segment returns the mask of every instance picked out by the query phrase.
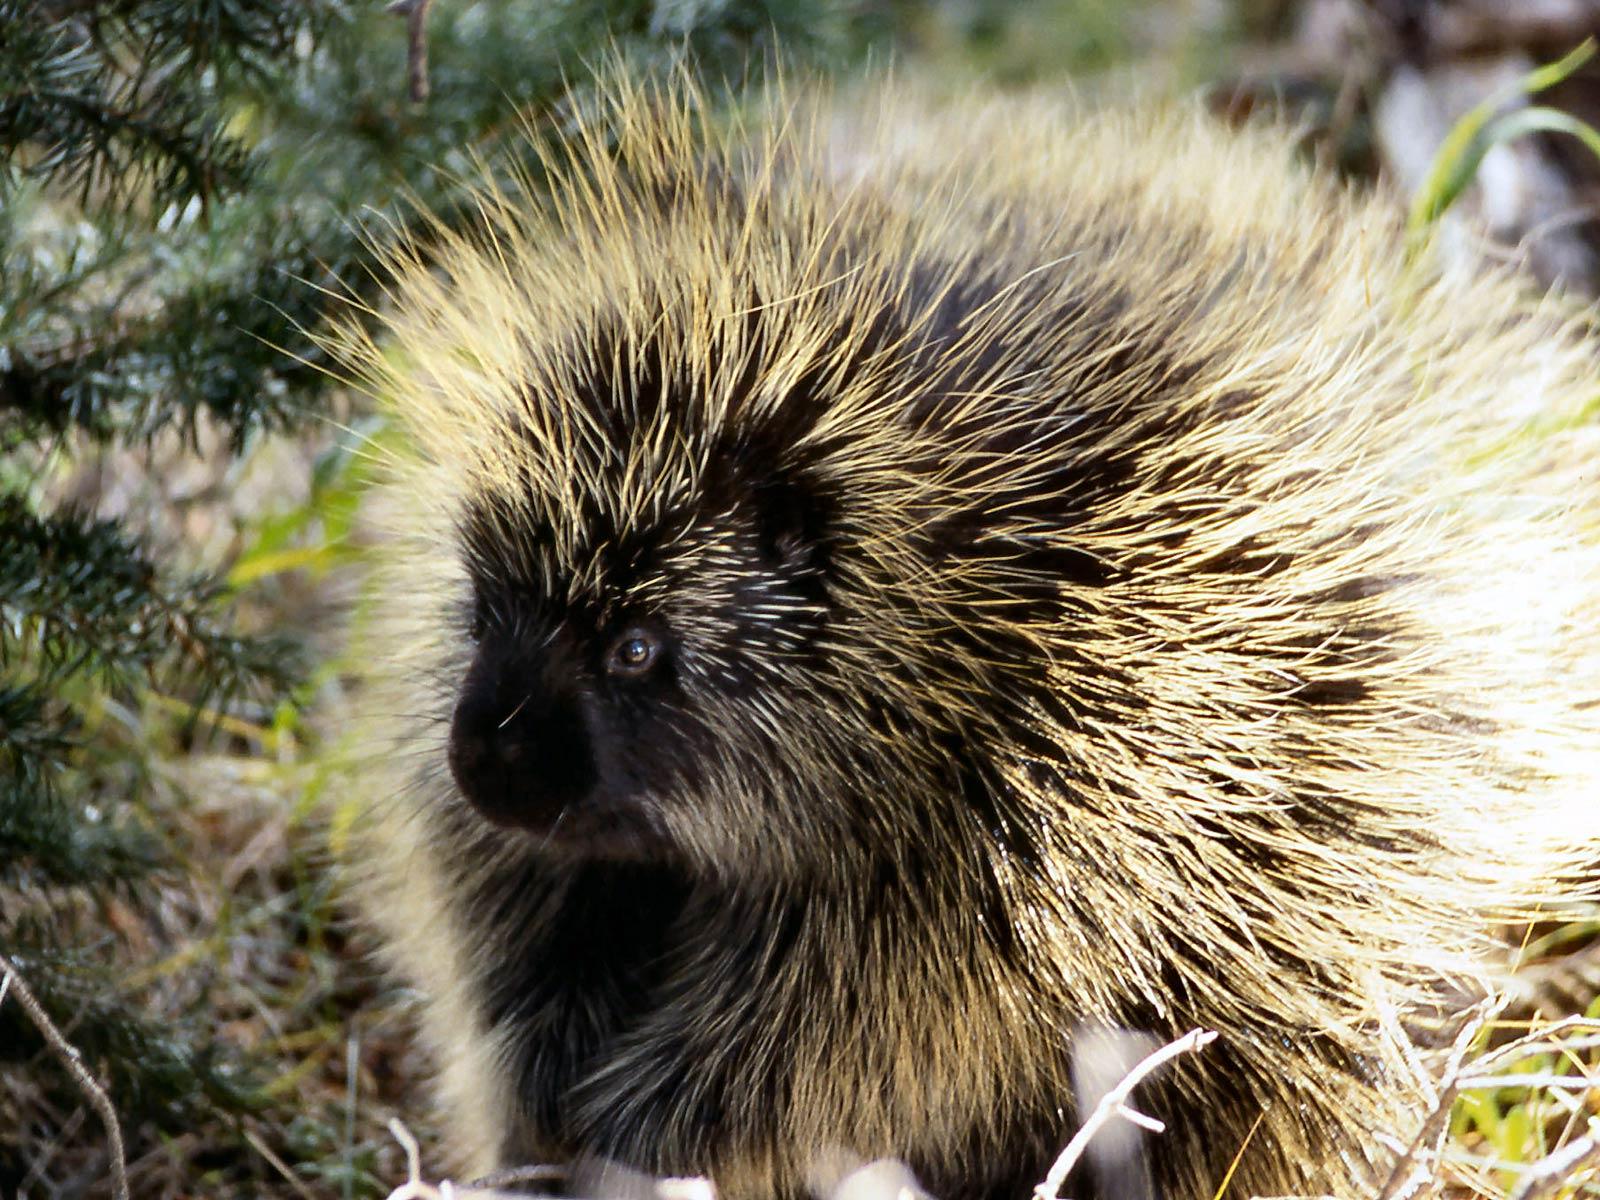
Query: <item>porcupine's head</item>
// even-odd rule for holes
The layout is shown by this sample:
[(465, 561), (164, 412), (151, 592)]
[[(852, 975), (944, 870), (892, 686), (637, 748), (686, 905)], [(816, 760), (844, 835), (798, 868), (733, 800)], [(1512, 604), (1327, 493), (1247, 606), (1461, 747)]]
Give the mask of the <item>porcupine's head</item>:
[(681, 104), (623, 145), (621, 166), (600, 154), (564, 181), (542, 219), (512, 196), (489, 197), (488, 235), (446, 242), (433, 272), (412, 271), (397, 328), (405, 359), (406, 417), (423, 453), (413, 488), (436, 506), (436, 536), (458, 559), (445, 621), (459, 643), (449, 657), (448, 765), (461, 796), (493, 824), (527, 831), (550, 852), (626, 856), (666, 854), (787, 867), (896, 848), (953, 822), (986, 818), (968, 801), (982, 789), (959, 752), (969, 722), (1001, 719), (1005, 664), (1041, 664), (1029, 630), (1062, 577), (1094, 572), (1094, 563), (1033, 536), (1026, 498), (1048, 472), (1027, 450), (1050, 437), (1049, 422), (983, 399), (1003, 374), (1021, 369), (1025, 334), (997, 329), (1014, 311), (974, 312), (1017, 273), (973, 243), (953, 258), (918, 230), (940, 220), (840, 182), (797, 177), (772, 145), (706, 147), (706, 132)]

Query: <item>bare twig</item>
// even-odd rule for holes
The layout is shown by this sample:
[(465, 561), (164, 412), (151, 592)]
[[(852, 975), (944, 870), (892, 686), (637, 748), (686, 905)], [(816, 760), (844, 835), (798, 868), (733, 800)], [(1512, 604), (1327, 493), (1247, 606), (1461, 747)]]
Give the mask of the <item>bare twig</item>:
[(1593, 1137), (1584, 1137), (1575, 1140), (1548, 1155), (1528, 1168), (1512, 1193), (1509, 1200), (1541, 1200), (1567, 1185), (1578, 1171), (1600, 1162), (1600, 1142)]
[[(1509, 998), (1500, 995), (1480, 1004), (1477, 1016), (1462, 1028), (1455, 1041), (1434, 1110), (1396, 1162), (1377, 1200), (1403, 1200), (1421, 1186), (1413, 1167), (1424, 1145), (1443, 1138), (1454, 1101), (1463, 1089), (1491, 1086), (1520, 1086), (1588, 1090), (1597, 1084), (1584, 1076), (1554, 1074), (1490, 1075), (1496, 1065), (1514, 1062), (1540, 1049), (1554, 1050), (1573, 1049), (1575, 1044), (1592, 1045), (1597, 1021), (1576, 1015), (1534, 1030), (1473, 1060), (1471, 1074), (1464, 1070), (1466, 1056), (1478, 1034), (1497, 1017)], [(1565, 1148), (1529, 1169), (1538, 1172), (1564, 1170), (1568, 1175), (1595, 1160), (1582, 1152), (1573, 1152), (1570, 1159)], [(1537, 1190), (1512, 1200), (1526, 1200), (1546, 1194)]]
[(415, 1181), (420, 1180), (420, 1150), (417, 1142), (406, 1126), (397, 1118), (391, 1118), (387, 1123), (388, 1129), (401, 1145), (406, 1153), (408, 1180)]
[(444, 1180), (437, 1188), (429, 1184), (421, 1178), (420, 1155), (418, 1144), (407, 1128), (397, 1119), (390, 1119), (387, 1124), (389, 1131), (404, 1148), (407, 1161), (407, 1181), (392, 1191), (385, 1200), (458, 1200), (453, 1184)]
[(1114, 1117), (1119, 1116), (1143, 1128), (1158, 1132), (1165, 1128), (1161, 1122), (1132, 1108), (1127, 1102), (1133, 1090), (1149, 1074), (1172, 1059), (1200, 1049), (1218, 1037), (1215, 1031), (1195, 1029), (1144, 1058), (1127, 1073), (1119, 1084), (1104, 1095), (1055, 1161), (1044, 1179), (1033, 1191), (1037, 1200), (1060, 1200), (1061, 1188), (1096, 1133)]
[(0, 954), (0, 970), (4, 983), (0, 990), (0, 1001), (13, 992), (24, 1013), (38, 1030), (52, 1051), (61, 1061), (105, 1125), (110, 1146), (110, 1166), (113, 1196), (118, 1200), (129, 1200), (124, 1146), (117, 1116), (106, 1092), (85, 1067), (78, 1052), (59, 1031), (16, 968), (4, 954)]
[[(1498, 1064), (1516, 1061), (1540, 1049), (1560, 1052), (1600, 1046), (1600, 1020), (1582, 1016), (1570, 1016), (1541, 1026), (1483, 1055), (1473, 1062), (1474, 1074), (1481, 1074)], [(1567, 1036), (1580, 1030), (1589, 1032), (1582, 1036)]]
[(411, 102), (419, 104), (427, 99), (429, 92), (426, 22), (431, 0), (394, 0), (387, 8), (388, 12), (406, 17), (408, 24), (408, 94)]
[(565, 1167), (547, 1164), (534, 1164), (508, 1168), (503, 1168), (471, 1180), (470, 1186), (477, 1188), (502, 1188), (534, 1183), (556, 1182), (565, 1180), (569, 1172)]
[(420, 1159), (420, 1150), (414, 1137), (402, 1122), (396, 1118), (391, 1118), (387, 1124), (389, 1131), (401, 1145), (405, 1151), (407, 1163), (407, 1182), (392, 1192), (387, 1200), (401, 1200), (405, 1197), (419, 1195), (418, 1189), (424, 1186), (421, 1176)]
[(1563, 1074), (1552, 1072), (1517, 1074), (1478, 1074), (1464, 1075), (1456, 1082), (1457, 1091), (1490, 1088), (1514, 1087), (1586, 1091), (1600, 1088), (1600, 1079), (1580, 1074)]
[(542, 1182), (565, 1178), (565, 1169), (544, 1166), (520, 1168), (497, 1172), (459, 1188), (448, 1179), (435, 1186), (422, 1179), (419, 1145), (404, 1124), (397, 1119), (390, 1119), (386, 1126), (405, 1151), (407, 1163), (407, 1181), (389, 1193), (387, 1200), (516, 1200), (515, 1196), (495, 1189), (517, 1183)]
[(1507, 999), (1496, 996), (1481, 1002), (1474, 1016), (1460, 1029), (1453, 1043), (1434, 1108), (1393, 1166), (1376, 1200), (1400, 1200), (1414, 1193), (1421, 1185), (1414, 1167), (1424, 1146), (1441, 1140), (1448, 1128), (1448, 1118), (1457, 1095), (1464, 1061), (1478, 1035), (1504, 1008)]

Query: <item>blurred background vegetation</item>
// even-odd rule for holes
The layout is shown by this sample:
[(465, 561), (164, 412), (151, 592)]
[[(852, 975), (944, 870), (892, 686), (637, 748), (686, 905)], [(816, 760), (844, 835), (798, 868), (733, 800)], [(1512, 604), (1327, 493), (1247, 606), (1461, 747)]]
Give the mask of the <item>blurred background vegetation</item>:
[[(613, 51), (644, 68), (685, 53), (713, 86), (733, 88), (773, 57), (836, 72), (887, 60), (996, 83), (1196, 94), (1229, 121), (1264, 112), (1299, 123), (1309, 159), (1395, 193), (1397, 214), (1425, 180), (1445, 136), (1475, 104), (1526, 108), (1525, 71), (1600, 29), (1595, 4), (1566, 0), (1503, 6), (1400, 0), (399, 0), (0, 0), (0, 956), (0, 1196), (69, 1197), (112, 1195), (113, 1148), (104, 1119), (44, 1032), (51, 1025), (104, 1088), (120, 1128), (132, 1196), (382, 1196), (404, 1176), (386, 1119), (414, 1112), (421, 1066), (408, 1046), (406, 1001), (375, 978), (337, 900), (338, 812), (321, 718), (341, 704), (337, 629), (352, 597), (353, 521), (367, 474), (359, 440), (375, 433), (308, 337), (336, 307), (382, 301), (375, 251), (413, 224), (417, 204), (454, 224), (472, 219), (461, 181), (480, 158), (505, 168), (522, 157), (521, 117), (557, 132), (595, 63)], [(1534, 120), (1518, 144), (1479, 137), (1474, 164), (1498, 154), (1514, 200), (1467, 189), (1468, 253), (1482, 253), (1484, 227), (1543, 284), (1594, 289), (1592, 163)], [(1510, 1089), (1456, 1115), (1458, 1137), (1513, 1162), (1540, 1151), (1550, 1122)], [(1559, 111), (1586, 113), (1593, 81), (1580, 69), (1554, 85)]]

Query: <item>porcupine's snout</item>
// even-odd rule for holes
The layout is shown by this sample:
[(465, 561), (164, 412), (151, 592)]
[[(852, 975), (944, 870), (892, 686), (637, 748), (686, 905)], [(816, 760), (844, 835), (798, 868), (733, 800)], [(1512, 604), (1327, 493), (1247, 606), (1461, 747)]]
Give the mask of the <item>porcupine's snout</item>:
[(570, 688), (551, 687), (542, 664), (486, 639), (464, 678), (452, 719), (449, 743), (449, 765), (460, 791), (485, 818), (498, 825), (543, 832), (551, 829), (564, 811), (584, 801), (595, 790), (597, 775), (589, 730), (580, 699)]

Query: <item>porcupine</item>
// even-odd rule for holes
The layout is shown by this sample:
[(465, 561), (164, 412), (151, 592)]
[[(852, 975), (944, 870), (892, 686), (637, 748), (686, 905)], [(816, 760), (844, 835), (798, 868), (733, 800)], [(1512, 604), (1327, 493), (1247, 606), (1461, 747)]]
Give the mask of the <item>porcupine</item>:
[(380, 494), (390, 522), (365, 658), (364, 891), (399, 971), (420, 989), (451, 1139), (472, 1171), (536, 1160), (607, 1160), (650, 1174), (708, 1175), (730, 1199), (804, 1196), (818, 1154), (898, 1158), (941, 1200), (1025, 1196), (1075, 1122), (1071, 1049), (1086, 1028), (1222, 1035), (1140, 1092), (1168, 1129), (1146, 1143), (1156, 1183), (1169, 1200), (1209, 1196), (1236, 1156), (1240, 1194), (1368, 1192), (1424, 1117), (1431, 1059), (1412, 1035), (1453, 1017), (1506, 967), (1493, 926), (1567, 901), (1594, 855), (1600, 722), (1600, 557), (1593, 495), (1591, 345), (1522, 283), (1407, 259), (1389, 208), (1293, 164), (1286, 134), (1222, 129), (1194, 111), (1100, 111), (1037, 96), (933, 102), (894, 82), (843, 101), (801, 83), (716, 119), (688, 84), (615, 81), (573, 150), (546, 150), (550, 189), (484, 184), (481, 228), (394, 254), (395, 288), (379, 335), (347, 330), (336, 349), (407, 436)]

